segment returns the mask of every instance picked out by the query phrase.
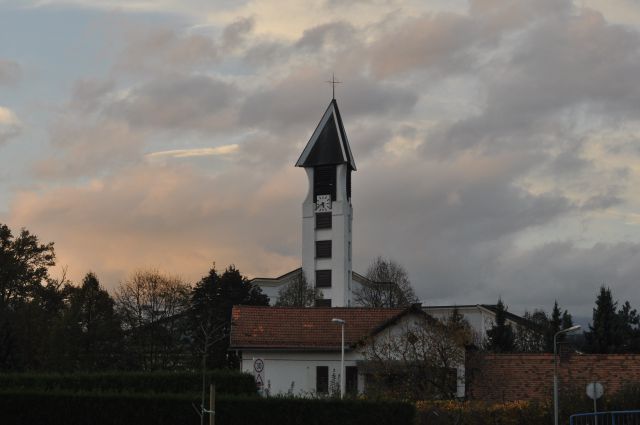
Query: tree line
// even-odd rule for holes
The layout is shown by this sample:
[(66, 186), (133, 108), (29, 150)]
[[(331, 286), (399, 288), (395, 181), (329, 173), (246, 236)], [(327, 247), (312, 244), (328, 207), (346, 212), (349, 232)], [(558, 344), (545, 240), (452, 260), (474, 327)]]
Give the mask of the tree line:
[[(54, 243), (42, 243), (25, 228), (15, 235), (6, 225), (0, 223), (0, 370), (18, 371), (27, 370), (91, 371), (121, 369), (127, 370), (188, 369), (204, 366), (208, 368), (236, 367), (238, 360), (228, 349), (232, 305), (269, 305), (269, 299), (232, 265), (221, 272), (214, 267), (193, 286), (177, 277), (160, 273), (156, 270), (138, 270), (124, 280), (112, 295), (103, 288), (97, 275), (89, 271), (77, 286), (67, 279), (64, 272), (60, 278), (51, 277), (49, 270), (55, 263)], [(501, 299), (494, 308), (495, 320), (483, 341), (474, 341), (482, 349), (497, 352), (553, 352), (553, 335), (573, 325), (572, 315), (555, 303), (549, 315), (543, 309), (524, 314), (523, 320), (515, 323)], [(603, 285), (596, 300), (592, 321), (582, 340), (575, 342), (581, 351), (593, 353), (615, 353), (640, 352), (640, 317), (627, 300), (621, 304), (614, 300), (610, 289)], [(373, 285), (365, 286), (354, 295), (361, 305), (371, 307), (406, 307), (417, 301), (406, 271), (397, 262), (379, 257), (370, 264), (366, 276)], [(318, 290), (310, 287), (302, 275), (280, 291), (278, 305), (310, 306), (319, 296)]]
[(112, 296), (101, 285), (97, 276), (89, 271), (79, 285), (75, 285), (64, 276), (57, 279), (49, 275), (49, 268), (55, 265), (54, 243), (41, 244), (35, 235), (23, 228), (15, 237), (7, 226), (0, 224), (0, 370), (9, 371), (40, 370), (54, 371), (145, 370), (170, 370), (199, 368), (203, 366), (210, 368), (236, 367), (238, 359), (228, 351), (231, 309), (233, 305), (268, 305), (268, 298), (232, 265), (220, 272), (214, 267), (193, 286), (174, 276), (166, 275), (154, 270), (138, 270), (123, 281)]
[[(587, 329), (581, 334), (570, 336), (563, 334), (558, 335), (557, 343), (569, 343), (581, 352), (597, 354), (614, 353), (640, 353), (640, 316), (627, 300), (619, 307), (618, 301), (614, 301), (611, 289), (602, 285), (596, 298), (591, 321)], [(500, 298), (496, 306), (496, 318), (492, 327), (487, 333), (487, 338), (483, 345), (488, 351), (499, 352), (553, 352), (554, 336), (560, 331), (574, 326), (572, 315), (566, 310), (562, 310), (556, 301), (549, 315), (543, 310), (536, 310), (532, 313), (525, 312), (522, 323), (518, 324), (508, 320), (508, 309)]]

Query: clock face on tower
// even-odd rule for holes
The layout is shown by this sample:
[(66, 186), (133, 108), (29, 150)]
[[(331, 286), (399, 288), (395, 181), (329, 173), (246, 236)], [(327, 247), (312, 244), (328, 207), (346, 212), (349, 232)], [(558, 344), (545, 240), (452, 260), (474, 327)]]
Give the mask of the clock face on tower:
[(317, 195), (316, 202), (316, 206), (315, 211), (318, 212), (330, 212), (332, 207), (331, 196), (332, 195)]

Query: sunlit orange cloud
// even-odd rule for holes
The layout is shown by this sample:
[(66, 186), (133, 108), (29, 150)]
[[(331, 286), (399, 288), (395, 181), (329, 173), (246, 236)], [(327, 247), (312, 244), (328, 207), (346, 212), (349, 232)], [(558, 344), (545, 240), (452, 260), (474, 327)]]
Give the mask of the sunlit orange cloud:
[[(216, 177), (201, 176), (186, 166), (174, 167), (143, 164), (126, 170), (114, 176), (83, 185), (61, 187), (44, 192), (21, 192), (13, 201), (8, 222), (16, 227), (25, 226), (42, 240), (55, 242), (59, 266), (68, 266), (69, 276), (77, 282), (87, 271), (95, 271), (106, 287), (112, 289), (134, 269), (151, 267), (183, 277), (188, 282), (194, 282), (206, 273), (214, 261), (219, 269), (233, 263), (244, 273), (250, 275), (276, 275), (299, 265), (297, 215), (299, 202), (291, 192), (274, 190), (271, 179), (261, 182), (249, 176), (233, 185), (229, 183), (240, 176), (234, 173)], [(286, 185), (289, 178), (277, 174), (275, 186)]]

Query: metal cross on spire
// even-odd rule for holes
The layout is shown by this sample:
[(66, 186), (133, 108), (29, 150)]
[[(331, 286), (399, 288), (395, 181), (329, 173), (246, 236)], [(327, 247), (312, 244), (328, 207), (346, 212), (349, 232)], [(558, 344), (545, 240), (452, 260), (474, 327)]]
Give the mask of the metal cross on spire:
[(331, 83), (332, 85), (332, 100), (335, 100), (335, 85), (343, 82), (339, 81), (336, 81), (335, 76), (332, 72), (332, 80), (328, 81), (324, 81), (327, 83)]

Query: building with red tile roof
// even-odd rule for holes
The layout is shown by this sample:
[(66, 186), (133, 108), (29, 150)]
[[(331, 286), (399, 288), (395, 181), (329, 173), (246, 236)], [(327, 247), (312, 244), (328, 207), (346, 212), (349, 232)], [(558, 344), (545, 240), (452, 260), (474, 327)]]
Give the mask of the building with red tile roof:
[[(365, 367), (367, 346), (378, 338), (409, 326), (427, 323), (434, 319), (423, 311), (421, 305), (417, 304), (405, 309), (373, 308), (315, 308), (240, 306), (233, 306), (230, 339), (230, 350), (236, 351), (241, 360), (241, 370), (253, 374), (260, 389), (267, 394), (293, 393), (299, 395), (307, 395), (331, 392), (332, 385), (339, 385), (341, 373), (342, 325), (333, 319), (344, 321), (345, 355), (344, 368), (346, 392), (363, 392), (366, 385), (367, 373)], [(459, 396), (464, 394), (464, 378), (459, 388)], [(461, 365), (459, 375), (464, 377), (464, 369)]]

